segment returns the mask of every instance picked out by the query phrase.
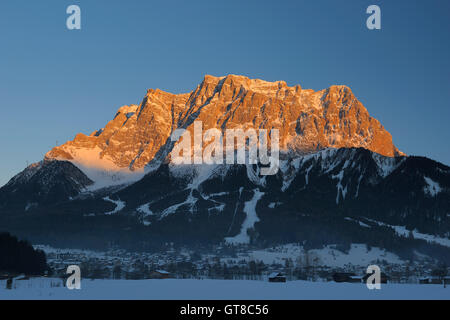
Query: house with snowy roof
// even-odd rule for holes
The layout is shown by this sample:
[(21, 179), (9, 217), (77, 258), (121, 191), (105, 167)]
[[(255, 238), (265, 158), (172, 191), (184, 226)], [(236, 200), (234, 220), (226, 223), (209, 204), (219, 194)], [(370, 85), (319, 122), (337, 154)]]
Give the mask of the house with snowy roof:
[(268, 277), (268, 281), (271, 282), (286, 282), (286, 278), (282, 273), (278, 272), (272, 272)]
[(150, 278), (153, 279), (164, 279), (171, 278), (172, 276), (170, 273), (170, 272), (163, 270), (154, 270), (150, 272)]

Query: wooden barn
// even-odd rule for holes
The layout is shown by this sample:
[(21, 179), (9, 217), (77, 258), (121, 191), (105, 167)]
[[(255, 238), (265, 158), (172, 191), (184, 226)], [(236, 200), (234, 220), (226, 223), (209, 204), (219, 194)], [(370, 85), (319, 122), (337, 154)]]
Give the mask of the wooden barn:
[(429, 283), (432, 284), (443, 284), (443, 279), (442, 277), (432, 276), (434, 277), (429, 278)]
[(282, 273), (278, 272), (272, 272), (268, 277), (268, 281), (271, 282), (286, 282), (286, 278)]
[(335, 282), (342, 283), (344, 282), (349, 283), (361, 283), (362, 281), (362, 277), (358, 276), (353, 273), (343, 272), (337, 272), (333, 274), (333, 279)]
[(450, 285), (450, 277), (446, 276), (448, 277), (444, 277), (443, 279), (444, 283), (445, 286)]
[(450, 284), (450, 277), (441, 277), (431, 276), (433, 277), (423, 278), (419, 279), (419, 283), (422, 284), (440, 284), (446, 286)]
[(150, 272), (150, 279), (167, 279), (172, 277), (170, 273), (164, 270), (155, 270)]
[[(386, 274), (382, 272), (380, 276), (381, 280), (380, 278), (382, 284), (387, 284), (387, 283), (390, 279)], [(363, 280), (364, 283), (366, 283), (368, 278), (373, 274), (367, 274), (365, 275), (364, 275), (362, 280)]]

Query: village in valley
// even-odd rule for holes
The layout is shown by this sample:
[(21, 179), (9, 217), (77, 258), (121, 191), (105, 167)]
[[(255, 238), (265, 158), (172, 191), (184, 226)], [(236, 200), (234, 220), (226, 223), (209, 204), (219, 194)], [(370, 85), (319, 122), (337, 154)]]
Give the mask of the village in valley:
[[(326, 251), (304, 250), (301, 246), (292, 244), (265, 249), (252, 249), (247, 246), (217, 246), (212, 254), (190, 249), (176, 248), (171, 244), (167, 244), (168, 248), (166, 252), (151, 253), (145, 252), (132, 252), (121, 249), (111, 249), (105, 252), (71, 249), (57, 249), (47, 246), (34, 246), (46, 253), (48, 264), (51, 270), (50, 277), (63, 279), (67, 278), (67, 267), (71, 265), (80, 266), (82, 279), (123, 279), (132, 280), (173, 278), (178, 279), (204, 279), (249, 280), (280, 282), (303, 280), (314, 282), (333, 282), (365, 283), (367, 279), (367, 267), (373, 264), (380, 267), (382, 283), (441, 284), (450, 284), (450, 270), (447, 266), (425, 259), (415, 262), (396, 260), (386, 252), (376, 259), (367, 261), (367, 265), (361, 265), (362, 257), (351, 258), (333, 248)], [(355, 245), (351, 250), (363, 249)], [(366, 254), (370, 259), (370, 250)]]

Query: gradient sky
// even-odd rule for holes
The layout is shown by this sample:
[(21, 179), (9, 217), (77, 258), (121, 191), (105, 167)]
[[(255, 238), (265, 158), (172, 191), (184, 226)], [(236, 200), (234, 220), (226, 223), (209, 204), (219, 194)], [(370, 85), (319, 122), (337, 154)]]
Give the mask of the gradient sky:
[[(205, 74), (220, 76), (232, 73), (271, 81), (284, 80), (290, 85), (300, 84), (303, 88), (322, 89), (334, 84), (347, 84), (373, 116), (378, 119), (393, 136), (395, 144), (409, 155), (423, 155), (450, 165), (450, 130), (448, 126), (450, 93), (450, 0), (419, 1), (403, 0), (388, 1), (370, 0), (291, 0), (264, 1), (260, 0), (168, 0), (160, 1), (70, 0), (0, 0), (0, 106), (1, 110), (0, 143), (1, 156), (0, 185), (25, 168), (27, 162), (37, 162), (56, 144), (73, 138), (77, 132), (89, 133), (104, 126), (122, 104), (139, 104), (149, 87), (176, 93), (191, 91), (202, 79)], [(80, 5), (82, 13), (82, 31), (69, 31), (66, 27), (66, 8), (72, 4)], [(380, 5), (382, 14), (382, 31), (371, 31), (366, 28), (366, 8), (372, 4)]]

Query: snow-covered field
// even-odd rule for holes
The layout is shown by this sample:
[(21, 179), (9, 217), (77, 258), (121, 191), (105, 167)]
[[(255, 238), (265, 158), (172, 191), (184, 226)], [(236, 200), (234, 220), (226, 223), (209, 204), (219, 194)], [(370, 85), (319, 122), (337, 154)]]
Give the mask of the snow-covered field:
[(233, 280), (180, 280), (176, 279), (156, 280), (81, 280), (81, 290), (69, 290), (62, 286), (62, 279), (36, 278), (35, 279), (15, 281), (11, 290), (6, 290), (6, 281), (0, 281), (0, 300), (13, 299), (161, 299), (224, 300), (273, 300), (322, 299), (441, 299), (450, 300), (450, 287), (445, 288), (441, 285), (386, 284), (382, 285), (381, 290), (370, 290), (363, 284), (354, 284), (327, 282), (289, 281), (285, 283), (272, 283), (261, 281)]

